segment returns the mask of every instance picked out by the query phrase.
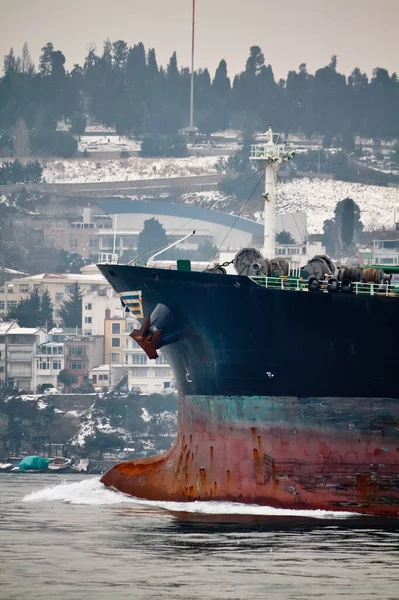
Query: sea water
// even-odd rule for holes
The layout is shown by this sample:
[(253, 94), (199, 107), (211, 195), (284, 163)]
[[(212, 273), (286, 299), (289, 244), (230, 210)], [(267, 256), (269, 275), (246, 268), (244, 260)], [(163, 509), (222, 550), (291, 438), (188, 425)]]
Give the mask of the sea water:
[(71, 600), (97, 599), (221, 599), (306, 599), (396, 600), (399, 596), (399, 520), (362, 517), (341, 512), (281, 510), (251, 505), (214, 502), (174, 503), (139, 500), (104, 487), (97, 477), (82, 475), (46, 475), (0, 474), (0, 600), (44, 599)]

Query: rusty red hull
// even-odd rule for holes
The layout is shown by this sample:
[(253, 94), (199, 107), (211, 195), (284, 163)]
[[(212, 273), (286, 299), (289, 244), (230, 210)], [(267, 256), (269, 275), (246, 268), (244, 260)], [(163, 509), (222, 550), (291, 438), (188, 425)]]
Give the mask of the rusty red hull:
[(396, 410), (398, 402), (389, 399), (264, 397), (180, 396), (178, 439), (172, 448), (159, 456), (118, 464), (103, 475), (102, 482), (123, 492), (141, 498), (163, 501), (213, 500), (252, 503), (283, 508), (337, 510), (385, 516), (399, 516), (399, 448)]

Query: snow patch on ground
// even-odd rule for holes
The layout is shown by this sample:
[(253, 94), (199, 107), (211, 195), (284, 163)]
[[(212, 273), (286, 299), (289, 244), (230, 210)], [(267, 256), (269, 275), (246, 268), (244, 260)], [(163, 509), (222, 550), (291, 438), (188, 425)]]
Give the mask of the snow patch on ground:
[(229, 199), (226, 195), (221, 192), (217, 191), (206, 191), (202, 192), (186, 193), (181, 196), (183, 202), (187, 204), (192, 204), (206, 208), (214, 209), (223, 211), (227, 204)]
[(191, 157), (182, 158), (161, 158), (157, 159), (137, 157), (117, 160), (59, 160), (47, 162), (44, 166), (43, 180), (48, 183), (86, 183), (109, 182), (140, 180), (189, 176), (192, 177), (217, 173), (216, 165), (222, 156), (200, 157)]
[(86, 150), (89, 152), (109, 152), (126, 151), (130, 152), (135, 151), (139, 151), (141, 147), (141, 143), (139, 141), (122, 136), (108, 134), (110, 135), (98, 136), (86, 136), (84, 135), (80, 136), (78, 146), (78, 151), (82, 152)]
[(151, 421), (152, 418), (147, 410), (148, 409), (142, 408), (142, 413), (141, 417), (144, 422), (148, 422)]
[(322, 233), (324, 220), (332, 218), (337, 202), (349, 197), (357, 203), (361, 212), (361, 217), (365, 230), (378, 229), (384, 227), (390, 229), (394, 224), (394, 208), (399, 202), (399, 189), (345, 182), (334, 180), (312, 179), (297, 179), (279, 184), (278, 189), (278, 213), (305, 211), (308, 217), (308, 233)]
[(94, 436), (97, 430), (107, 434), (112, 433), (125, 438), (126, 432), (123, 428), (114, 428), (110, 425), (109, 418), (105, 416), (95, 409), (93, 405), (82, 414), (82, 416), (79, 429), (77, 433), (71, 441), (71, 444), (79, 446), (84, 446), (86, 437)]

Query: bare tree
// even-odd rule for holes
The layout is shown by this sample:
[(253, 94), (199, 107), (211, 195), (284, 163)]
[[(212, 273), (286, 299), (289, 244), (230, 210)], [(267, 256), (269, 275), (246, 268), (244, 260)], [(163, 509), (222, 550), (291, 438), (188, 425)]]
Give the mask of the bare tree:
[(23, 46), (22, 53), (20, 59), (20, 72), (24, 74), (31, 75), (33, 75), (35, 71), (34, 63), (33, 62), (28, 48), (28, 44), (25, 42)]

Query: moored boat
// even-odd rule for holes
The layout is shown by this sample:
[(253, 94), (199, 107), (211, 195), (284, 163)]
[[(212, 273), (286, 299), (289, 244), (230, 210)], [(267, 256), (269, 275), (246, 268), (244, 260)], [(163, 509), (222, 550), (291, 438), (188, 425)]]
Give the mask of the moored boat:
[(0, 472), (7, 472), (11, 470), (14, 464), (5, 462), (4, 463), (0, 463)]
[(19, 472), (24, 473), (35, 473), (44, 472), (48, 470), (48, 465), (51, 459), (46, 458), (36, 455), (27, 456), (22, 459), (18, 466)]
[(60, 457), (58, 458), (52, 459), (52, 460), (48, 465), (48, 470), (52, 472), (58, 472), (65, 471), (69, 469), (71, 465), (71, 459), (69, 459), (64, 457)]

